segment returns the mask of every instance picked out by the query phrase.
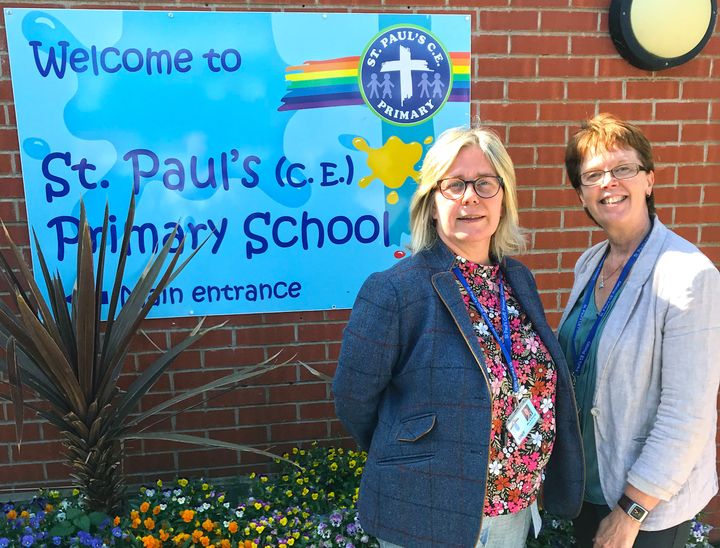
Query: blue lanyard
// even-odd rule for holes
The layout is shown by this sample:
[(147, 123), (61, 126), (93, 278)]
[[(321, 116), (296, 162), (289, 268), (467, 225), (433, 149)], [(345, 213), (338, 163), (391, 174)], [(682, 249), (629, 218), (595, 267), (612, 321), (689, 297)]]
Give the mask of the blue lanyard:
[(594, 293), (594, 288), (605, 261), (610, 249), (609, 246), (595, 270), (587, 286), (585, 296), (577, 319), (572, 338), (571, 349), (574, 365), (573, 375), (579, 375), (586, 360), (593, 341), (597, 333), (598, 327), (607, 313), (625, 281), (629, 275), (631, 269), (638, 258), (648, 239), (652, 230), (652, 222), (651, 228), (631, 256), (623, 268), (609, 296), (597, 317), (590, 330), (586, 339), (583, 344), (579, 356), (575, 347), (575, 342), (579, 328), (590, 301)]
[(513, 392), (517, 394), (519, 391), (519, 386), (517, 376), (512, 359), (511, 351), (512, 347), (507, 305), (502, 280), (502, 273), (498, 270), (498, 284), (499, 288), (503, 337), (501, 338), (494, 327), (486, 311), (479, 301), (467, 282), (459, 268), (456, 265), (452, 270), (457, 278), (463, 286), (475, 307), (480, 313), (502, 352), (505, 358), (507, 369), (511, 378)]

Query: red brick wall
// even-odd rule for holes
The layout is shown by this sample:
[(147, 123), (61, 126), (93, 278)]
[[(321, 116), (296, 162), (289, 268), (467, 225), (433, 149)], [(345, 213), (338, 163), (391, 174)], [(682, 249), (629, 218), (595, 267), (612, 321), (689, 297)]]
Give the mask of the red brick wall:
[[(641, 124), (654, 144), (657, 158), (656, 196), (660, 218), (720, 264), (720, 38), (718, 30), (699, 57), (682, 66), (662, 72), (647, 72), (632, 67), (618, 55), (608, 35), (608, 0), (413, 0), (411, 9), (407, 0), (309, 0), (305, 2), (160, 1), (139, 3), (145, 9), (232, 10), (301, 10), (458, 13), (471, 13), (473, 65), (472, 112), (502, 135), (517, 166), (522, 224), (529, 229), (530, 251), (524, 258), (534, 271), (552, 324), (557, 322), (572, 282), (572, 268), (581, 251), (602, 237), (580, 209), (577, 198), (564, 177), (562, 163), (564, 143), (582, 118), (606, 110)], [(329, 387), (293, 365), (252, 381), (247, 387), (200, 404), (194, 411), (168, 419), (157, 426), (281, 450), (294, 444), (344, 435), (334, 419)], [(180, 358), (143, 404), (146, 409), (174, 390), (197, 385), (267, 357), (280, 350), (332, 375), (347, 311), (249, 315), (210, 319), (229, 322)], [(0, 403), (0, 486), (7, 488), (68, 483), (55, 430), (30, 418), (20, 453), (14, 443), (13, 414), (8, 403)], [(255, 467), (264, 460), (251, 455), (154, 442), (128, 443), (125, 470), (140, 481), (179, 474), (229, 476)], [(0, 33), (0, 217), (9, 225), (12, 236), (25, 245), (28, 241), (13, 102), (4, 29)], [(149, 338), (136, 341), (128, 360), (125, 383), (157, 353), (188, 331), (195, 322), (180, 319), (148, 321), (144, 327)], [(137, 2), (89, 3), (74, 0), (42, 2), (16, 0), (12, 5), (74, 8), (103, 7), (135, 9)], [(710, 505), (710, 519), (720, 524), (720, 498)]]

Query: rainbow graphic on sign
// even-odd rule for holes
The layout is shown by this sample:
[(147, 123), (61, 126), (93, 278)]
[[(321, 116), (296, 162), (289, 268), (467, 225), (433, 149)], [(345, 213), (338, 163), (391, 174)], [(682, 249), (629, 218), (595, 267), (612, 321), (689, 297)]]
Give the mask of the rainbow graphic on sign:
[[(307, 61), (300, 65), (287, 67), (285, 77), (288, 91), (281, 100), (282, 104), (277, 111), (291, 111), (318, 108), (365, 104), (358, 85), (359, 64), (360, 56), (346, 57), (316, 61)], [(470, 52), (450, 52), (453, 80), (453, 84), (448, 101), (457, 102), (468, 102), (470, 98)]]

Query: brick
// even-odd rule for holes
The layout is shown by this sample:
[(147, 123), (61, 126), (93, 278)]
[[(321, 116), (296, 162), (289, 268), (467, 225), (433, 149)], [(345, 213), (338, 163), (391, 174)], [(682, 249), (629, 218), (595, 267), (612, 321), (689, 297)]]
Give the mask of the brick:
[(653, 190), (656, 203), (669, 204), (673, 203), (692, 204), (700, 204), (701, 190), (702, 186), (695, 186), (684, 183), (676, 187), (660, 187), (656, 185)]
[(333, 419), (335, 416), (335, 408), (333, 402), (321, 402), (317, 403), (312, 403), (300, 405), (300, 417), (302, 420), (325, 419)]
[(268, 405), (249, 407), (242, 407), (238, 408), (238, 413), (239, 417), (238, 424), (250, 426), (257, 425), (264, 425), (298, 420), (299, 419), (297, 410), (298, 406), (294, 404), (284, 404), (280, 405)]
[(568, 0), (511, 0), (512, 5), (515, 7), (531, 7), (535, 8), (554, 7), (567, 7), (568, 3)]
[(17, 133), (15, 129), (10, 129), (0, 128), (0, 151), (13, 150), (18, 150), (19, 145)]
[(674, 102), (657, 102), (655, 105), (655, 116), (657, 120), (708, 120), (710, 109), (710, 104), (706, 101), (685, 101)]
[(543, 125), (541, 126), (510, 126), (510, 142), (515, 144), (524, 143), (528, 143), (533, 144), (537, 143), (556, 144), (565, 142), (565, 132), (562, 126)]
[(302, 383), (302, 384), (283, 386), (276, 386), (271, 388), (269, 402), (274, 404), (279, 403), (296, 402), (301, 401), (326, 400), (328, 397), (329, 388), (326, 383)]
[(704, 161), (704, 145), (697, 145), (681, 144), (679, 145), (659, 145), (653, 147), (653, 153), (656, 164), (666, 163), (664, 164), (701, 163)]
[(494, 100), (505, 98), (504, 83), (500, 81), (478, 80), (480, 81), (473, 81), (471, 85), (471, 93), (474, 100)]
[(598, 69), (597, 73), (599, 77), (604, 78), (624, 78), (622, 79), (635, 78), (645, 80), (648, 78), (648, 72), (633, 66), (623, 59), (616, 56), (611, 58), (598, 58)]
[(551, 272), (547, 273), (543, 272), (539, 272), (535, 274), (536, 282), (539, 288), (557, 289), (558, 288), (571, 288), (574, 277), (571, 272)]
[(0, 484), (7, 486), (28, 483), (35, 486), (40, 486), (43, 480), (47, 479), (43, 466), (35, 464), (14, 464), (11, 466), (0, 466)]
[(271, 432), (270, 439), (275, 442), (278, 441), (291, 441), (312, 440), (328, 436), (328, 425), (327, 421), (315, 422), (304, 421), (306, 422), (291, 423), (274, 425), (270, 426)]
[(471, 50), (476, 53), (485, 55), (492, 54), (509, 54), (509, 36), (485, 34), (481, 34), (479, 35), (473, 35), (471, 42)]
[(711, 163), (720, 163), (720, 145), (712, 145), (708, 144), (707, 147), (708, 151), (707, 156), (707, 161)]
[(680, 128), (678, 124), (641, 124), (645, 134), (652, 144), (671, 142), (679, 142)]
[(714, 141), (720, 141), (720, 124), (712, 123), (685, 123), (682, 125), (681, 136), (682, 141), (687, 142)]
[(210, 348), (204, 351), (204, 365), (208, 368), (223, 368), (257, 364), (263, 362), (266, 358), (266, 353), (264, 347), (259, 347), (243, 346), (241, 347), (218, 349)]
[(556, 81), (540, 81), (536, 82), (510, 82), (508, 85), (508, 96), (510, 100), (518, 101), (519, 100), (525, 101), (529, 100), (554, 101), (562, 100), (565, 96), (564, 82)]
[(236, 343), (239, 344), (258, 345), (267, 344), (290, 343), (295, 341), (295, 330), (294, 326), (273, 326), (269, 327), (262, 327), (240, 328), (235, 331)]
[(632, 121), (650, 119), (652, 116), (652, 105), (649, 101), (640, 102), (629, 100), (619, 101), (614, 102), (600, 103), (598, 107), (598, 112), (610, 112), (622, 119)]
[(205, 469), (209, 468), (211, 463), (213, 469), (218, 466), (225, 466), (232, 467), (238, 463), (238, 456), (236, 452), (226, 449), (213, 448), (212, 450), (184, 452), (178, 452), (178, 465), (180, 469), (191, 469), (196, 468)]
[(720, 241), (720, 226), (700, 226), (701, 236), (699, 241), (703, 243), (707, 242), (708, 243), (715, 244)]
[(688, 166), (683, 166), (679, 173), (679, 177), (683, 184), (717, 183), (720, 182), (720, 174), (715, 166), (692, 165)]
[(713, 207), (691, 206), (679, 206), (675, 208), (675, 223), (717, 223), (720, 219), (717, 208)]
[(716, 99), (720, 94), (720, 81), (684, 81), (682, 84), (682, 99)]
[(567, 270), (573, 270), (576, 264), (582, 253), (582, 251), (562, 251), (560, 254), (560, 268)]
[(627, 89), (627, 97), (635, 99), (651, 98), (672, 99), (676, 99), (680, 98), (680, 84), (678, 81), (664, 80), (651, 80), (649, 81), (629, 81), (626, 83)]
[(479, 58), (477, 64), (477, 78), (490, 77), (523, 78), (534, 77), (536, 74), (536, 59), (533, 57), (515, 57), (511, 58)]
[(483, 122), (489, 121), (492, 122), (506, 122), (537, 121), (537, 105), (533, 103), (504, 103), (500, 104), (488, 102), (480, 103), (480, 117)]
[(520, 220), (523, 227), (532, 229), (543, 228), (561, 228), (561, 212), (559, 211), (535, 210), (522, 210), (520, 213)]
[(526, 11), (514, 9), (504, 11), (481, 10), (479, 17), (479, 24), (481, 31), (516, 31), (520, 30), (531, 31), (538, 30), (539, 26), (539, 15), (536, 10)]
[(596, 12), (575, 10), (569, 11), (554, 10), (550, 11), (540, 11), (541, 19), (540, 30), (544, 32), (590, 32), (598, 30), (598, 15)]
[(595, 82), (571, 82), (567, 82), (567, 98), (570, 100), (617, 100), (623, 98), (623, 89), (622, 82), (613, 81)]
[(580, 249), (584, 249), (590, 246), (589, 234), (587, 230), (565, 230), (552, 232), (540, 231), (535, 232), (535, 249), (556, 249), (561, 248)]
[(553, 270), (558, 268), (558, 255), (554, 253), (542, 253), (525, 254), (517, 258), (534, 272), (538, 270)]
[(525, 186), (531, 186), (535, 187), (546, 186), (555, 186), (562, 181), (563, 173), (561, 167), (531, 167), (527, 168), (517, 168), (516, 173), (518, 184)]
[(618, 56), (617, 51), (613, 45), (611, 39), (608, 35), (602, 35), (598, 36), (570, 36), (570, 54), (575, 55), (610, 56)]
[(565, 146), (537, 146), (537, 165), (564, 165)]
[(298, 326), (298, 340), (304, 342), (323, 341), (338, 341), (342, 339), (342, 336), (345, 325), (343, 324), (304, 324)]
[(711, 185), (704, 185), (703, 204), (716, 204), (720, 203), (720, 185), (716, 184)]
[(510, 44), (510, 54), (554, 55), (560, 55), (569, 54), (569, 38), (565, 36), (539, 35), (524, 35), (512, 34)]
[(507, 149), (508, 153), (512, 159), (515, 167), (533, 164), (535, 163), (535, 146), (508, 146)]
[(167, 452), (166, 453), (146, 454), (142, 454), (136, 455), (126, 454), (123, 460), (123, 469), (126, 474), (137, 474), (152, 470), (173, 470), (177, 469), (176, 459), (175, 461), (176, 453)]
[(698, 56), (690, 61), (678, 66), (663, 70), (661, 73), (663, 77), (668, 77), (677, 78), (681, 80), (687, 78), (708, 78), (712, 77), (711, 68), (713, 63), (709, 57), (702, 57)]
[(592, 103), (569, 103), (552, 102), (540, 104), (540, 120), (555, 121), (566, 121), (575, 123), (589, 118), (595, 115), (595, 105)]
[(589, 57), (576, 57), (572, 56), (566, 57), (551, 57), (541, 57), (538, 61), (538, 75), (541, 77), (560, 78), (579, 77), (590, 77), (595, 75), (595, 68), (596, 62), (595, 58)]

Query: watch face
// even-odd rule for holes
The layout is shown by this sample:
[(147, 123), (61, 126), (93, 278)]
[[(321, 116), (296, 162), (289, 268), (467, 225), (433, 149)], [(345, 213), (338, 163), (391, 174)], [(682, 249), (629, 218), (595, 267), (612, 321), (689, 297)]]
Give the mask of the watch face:
[(634, 504), (629, 508), (628, 513), (630, 516), (638, 521), (642, 521), (645, 517), (647, 513), (643, 508), (636, 504)]

